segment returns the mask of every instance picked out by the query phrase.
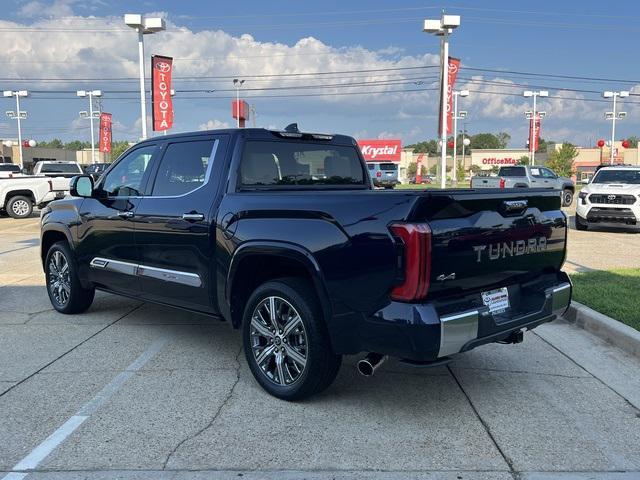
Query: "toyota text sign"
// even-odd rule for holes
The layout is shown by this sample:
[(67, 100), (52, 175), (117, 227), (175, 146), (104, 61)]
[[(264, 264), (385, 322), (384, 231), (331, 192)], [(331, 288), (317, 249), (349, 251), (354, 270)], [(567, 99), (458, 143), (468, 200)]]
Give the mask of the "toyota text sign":
[(401, 140), (382, 140), (376, 139), (374, 140), (358, 140), (358, 144), (365, 160), (371, 162), (389, 161), (394, 162), (400, 162), (401, 158)]
[(172, 127), (174, 116), (171, 93), (172, 71), (173, 66), (172, 64), (173, 58), (155, 55), (152, 58), (152, 109), (153, 131), (166, 131)]

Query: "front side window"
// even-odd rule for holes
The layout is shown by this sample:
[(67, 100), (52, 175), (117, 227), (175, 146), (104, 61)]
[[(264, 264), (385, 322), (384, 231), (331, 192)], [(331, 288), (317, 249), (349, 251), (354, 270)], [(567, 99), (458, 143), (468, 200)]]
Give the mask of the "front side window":
[(551, 179), (555, 179), (556, 177), (555, 173), (552, 171), (546, 168), (542, 168), (541, 170), (542, 172), (542, 176), (545, 178)]
[(209, 140), (192, 141), (173, 143), (168, 146), (159, 166), (152, 192), (153, 196), (176, 196), (188, 193), (203, 185), (207, 179), (208, 168), (216, 148), (218, 140), (208, 139)]
[(357, 151), (355, 147), (288, 141), (248, 141), (245, 145), (240, 168), (240, 179), (242, 186), (268, 186), (365, 185), (364, 172)]
[(132, 151), (122, 158), (106, 176), (102, 185), (102, 190), (109, 196), (123, 197), (130, 196), (137, 196), (141, 195), (143, 178), (146, 171), (150, 164), (152, 156), (156, 149), (156, 145), (147, 145)]

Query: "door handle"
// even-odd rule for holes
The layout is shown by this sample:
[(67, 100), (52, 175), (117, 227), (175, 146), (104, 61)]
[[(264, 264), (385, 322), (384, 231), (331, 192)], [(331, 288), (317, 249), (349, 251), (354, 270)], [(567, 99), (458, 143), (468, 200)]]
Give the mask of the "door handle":
[(204, 220), (205, 216), (204, 214), (198, 213), (183, 213), (182, 215), (182, 219), (188, 221), (200, 221)]
[(117, 215), (122, 218), (131, 218), (134, 216), (134, 212), (132, 211), (119, 211)]

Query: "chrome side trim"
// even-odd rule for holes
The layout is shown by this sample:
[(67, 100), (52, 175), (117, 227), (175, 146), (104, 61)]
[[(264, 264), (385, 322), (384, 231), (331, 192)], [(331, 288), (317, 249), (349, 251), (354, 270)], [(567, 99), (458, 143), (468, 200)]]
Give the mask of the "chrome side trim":
[(138, 265), (132, 263), (108, 259), (106, 258), (97, 257), (91, 260), (90, 265), (93, 268), (97, 268), (118, 273), (129, 275), (136, 275), (136, 272)]
[(478, 334), (479, 310), (470, 310), (470, 311), (448, 316), (441, 317), (440, 322), (441, 329), (440, 336), (440, 347), (438, 357), (442, 357), (460, 352), (463, 346), (470, 341), (477, 339)]
[(198, 274), (154, 267), (120, 261), (99, 257), (94, 257), (90, 263), (90, 267), (110, 271), (127, 275), (132, 275), (142, 277), (152, 278), (169, 282), (181, 284), (194, 287), (201, 287), (202, 281)]
[(555, 313), (566, 310), (570, 304), (571, 298), (571, 285), (567, 282), (560, 285), (552, 289), (552, 311)]
[(199, 275), (192, 273), (139, 265), (137, 271), (137, 275), (140, 276), (182, 284), (194, 287), (200, 287), (202, 283)]

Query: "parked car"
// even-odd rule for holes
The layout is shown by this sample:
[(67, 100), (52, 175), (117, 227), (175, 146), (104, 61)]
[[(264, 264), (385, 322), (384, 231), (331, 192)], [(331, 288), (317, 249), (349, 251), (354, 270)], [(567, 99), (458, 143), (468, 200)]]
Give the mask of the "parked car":
[(427, 366), (448, 361), (451, 356), (491, 342), (519, 343), (523, 331), (552, 320), (569, 306), (571, 292), (569, 277), (561, 271), (565, 256), (566, 222), (557, 193), (551, 190), (499, 190), (480, 193), (469, 189), (373, 192), (367, 167), (355, 140), (347, 136), (303, 133), (292, 124), (283, 131), (246, 128), (151, 137), (128, 150), (95, 184), (88, 174), (72, 180), (70, 197), (51, 203), (41, 216), (41, 253), (49, 297), (54, 308), (66, 315), (89, 309), (97, 289), (206, 314), (242, 330), (245, 358), (257, 382), (270, 394), (286, 400), (302, 399), (326, 389), (336, 376), (344, 354), (368, 353), (357, 365), (361, 373), (370, 376), (389, 355), (412, 365)]
[(94, 181), (98, 179), (111, 164), (109, 163), (94, 163), (88, 165), (84, 167), (84, 173), (91, 175)]
[(15, 176), (19, 176), (23, 175), (22, 170), (19, 165), (11, 163), (0, 163), (0, 178), (11, 178)]
[(562, 202), (563, 206), (568, 206), (572, 204), (575, 191), (575, 186), (573, 182), (570, 178), (560, 177), (549, 168), (537, 166), (508, 166), (500, 168), (496, 177), (478, 176), (471, 177), (471, 188), (525, 188), (534, 187), (553, 188), (562, 191)]
[(391, 189), (395, 187), (395, 185), (399, 184), (398, 175), (398, 165), (392, 162), (367, 162), (369, 173), (375, 187), (382, 187), (387, 189)]
[[(433, 183), (433, 179), (429, 176), (424, 174), (421, 178), (420, 184), (431, 184)], [(409, 180), (409, 184), (416, 184), (417, 182), (417, 178), (414, 174)]]
[(0, 178), (0, 212), (5, 213), (14, 218), (25, 218), (31, 215), (34, 206), (43, 207), (50, 202), (55, 200), (56, 196), (52, 189), (52, 180), (46, 177), (18, 176), (10, 178)]
[(589, 184), (580, 191), (576, 211), (576, 229), (581, 230), (587, 230), (589, 225), (600, 224), (608, 225), (609, 224), (635, 226), (640, 224), (640, 166), (604, 166), (597, 171)]
[(77, 162), (61, 161), (40, 161), (34, 166), (33, 175), (43, 175), (52, 178), (54, 192), (60, 192), (66, 195), (69, 191), (69, 186), (71, 178), (84, 172)]

